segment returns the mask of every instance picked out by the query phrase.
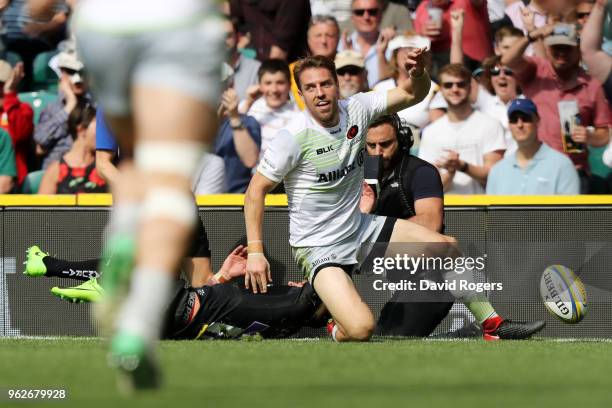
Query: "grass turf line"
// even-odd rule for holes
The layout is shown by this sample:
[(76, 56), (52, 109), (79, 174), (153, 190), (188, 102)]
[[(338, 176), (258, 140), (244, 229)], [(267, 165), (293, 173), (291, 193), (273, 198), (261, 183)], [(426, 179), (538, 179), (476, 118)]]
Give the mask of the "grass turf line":
[[(390, 341), (365, 344), (337, 344), (327, 341), (290, 341), (162, 342), (160, 350), (165, 382), (163, 390), (130, 398), (121, 397), (115, 392), (113, 372), (105, 367), (105, 345), (103, 341), (74, 339), (46, 340), (0, 339), (0, 388), (68, 388), (68, 400), (56, 406), (93, 407), (180, 407), (185, 403), (203, 407), (388, 407), (473, 406), (518, 407), (612, 406), (612, 395), (609, 391), (609, 368), (612, 364), (612, 344), (592, 342), (561, 343), (550, 341), (495, 342), (471, 341), (454, 342), (424, 341)], [(12, 404), (0, 395), (0, 406), (47, 406), (41, 402)]]

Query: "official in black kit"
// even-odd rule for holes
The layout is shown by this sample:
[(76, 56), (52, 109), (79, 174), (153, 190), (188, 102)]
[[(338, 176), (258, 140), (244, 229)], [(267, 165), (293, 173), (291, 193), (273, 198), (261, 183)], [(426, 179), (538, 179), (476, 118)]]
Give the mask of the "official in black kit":
[[(412, 133), (409, 127), (403, 124), (398, 115), (383, 115), (369, 126), (366, 147), (368, 155), (382, 156), (382, 173), (379, 178), (378, 186), (364, 186), (360, 208), (364, 212), (410, 220), (435, 231), (443, 233), (444, 227), (443, 186), (437, 169), (431, 164), (409, 153), (413, 143)], [(377, 326), (377, 334), (424, 337), (430, 335), (448, 313), (453, 303), (448, 301), (432, 302), (419, 302), (411, 299), (412, 293), (403, 291), (397, 291), (382, 310)], [(409, 277), (401, 272), (386, 276), (392, 282)]]

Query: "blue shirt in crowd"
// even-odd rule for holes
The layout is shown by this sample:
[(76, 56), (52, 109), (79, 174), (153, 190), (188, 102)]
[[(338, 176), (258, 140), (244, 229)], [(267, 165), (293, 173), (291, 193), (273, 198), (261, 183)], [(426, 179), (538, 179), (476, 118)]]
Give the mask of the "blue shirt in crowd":
[(525, 169), (520, 168), (516, 159), (516, 153), (508, 155), (491, 169), (487, 181), (486, 193), (493, 195), (578, 195), (580, 186), (578, 175), (572, 162), (567, 156), (554, 150), (543, 143)]
[(104, 118), (104, 115), (101, 107), (99, 105), (96, 114), (96, 150), (101, 150), (112, 151), (116, 153), (118, 149), (118, 145), (114, 136), (111, 132)]
[[(248, 186), (254, 169), (245, 167), (241, 161), (236, 151), (233, 139), (233, 133), (229, 123), (229, 119), (225, 119), (220, 126), (217, 135), (215, 149), (215, 154), (223, 158), (225, 165), (226, 192), (231, 193), (244, 193)], [(261, 146), (261, 129), (259, 123), (252, 117), (241, 114), (241, 119), (249, 134), (259, 148)]]

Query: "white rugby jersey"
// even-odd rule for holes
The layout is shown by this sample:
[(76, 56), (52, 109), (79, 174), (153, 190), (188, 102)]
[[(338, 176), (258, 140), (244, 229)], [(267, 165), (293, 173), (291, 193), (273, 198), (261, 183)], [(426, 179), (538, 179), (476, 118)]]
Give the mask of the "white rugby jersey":
[(288, 200), (290, 224), (290, 244), (294, 247), (322, 246), (338, 242), (350, 236), (359, 226), (359, 205), (363, 176), (364, 150), (369, 123), (386, 112), (387, 102), (387, 91), (356, 94), (350, 98), (339, 101), (340, 122), (336, 127), (325, 128), (316, 122), (305, 109), (290, 125), (280, 131), (272, 141), (258, 167), (257, 171), (272, 181), (279, 182), (284, 179)]

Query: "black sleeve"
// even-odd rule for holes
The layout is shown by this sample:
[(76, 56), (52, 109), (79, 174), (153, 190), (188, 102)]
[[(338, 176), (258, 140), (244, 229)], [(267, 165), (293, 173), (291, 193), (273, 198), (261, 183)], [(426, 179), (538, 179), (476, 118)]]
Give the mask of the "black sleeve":
[(420, 199), (435, 197), (443, 199), (443, 187), (439, 173), (435, 167), (431, 166), (419, 166), (415, 171), (412, 180), (411, 190), (414, 202)]
[(211, 258), (211, 253), (209, 241), (206, 232), (204, 228), (203, 222), (199, 222), (197, 227), (192, 246), (188, 253), (188, 257), (196, 258), (201, 257)]

